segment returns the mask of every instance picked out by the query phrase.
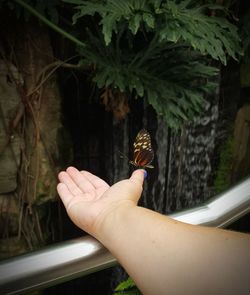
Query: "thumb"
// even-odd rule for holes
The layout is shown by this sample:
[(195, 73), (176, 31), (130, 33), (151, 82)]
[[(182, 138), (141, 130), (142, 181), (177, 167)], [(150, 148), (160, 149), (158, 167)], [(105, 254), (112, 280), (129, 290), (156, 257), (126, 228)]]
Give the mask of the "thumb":
[(131, 176), (130, 179), (131, 180), (142, 186), (145, 178), (146, 178), (147, 174), (147, 171), (143, 169), (138, 169), (134, 171)]
[(140, 169), (138, 169), (133, 172), (130, 178), (130, 182), (131, 181), (135, 184), (134, 189), (136, 188), (135, 196), (137, 200), (136, 199), (137, 203), (141, 195), (143, 189), (143, 185), (144, 179), (146, 175), (146, 170)]

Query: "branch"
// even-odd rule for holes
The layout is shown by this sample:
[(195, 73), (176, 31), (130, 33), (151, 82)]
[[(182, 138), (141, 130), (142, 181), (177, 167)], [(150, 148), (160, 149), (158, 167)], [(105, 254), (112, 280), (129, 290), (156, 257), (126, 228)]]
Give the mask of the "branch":
[(48, 26), (66, 38), (80, 46), (84, 47), (86, 46), (85, 43), (82, 42), (76, 38), (72, 35), (62, 29), (50, 21), (41, 14), (38, 12), (28, 4), (26, 3), (22, 0), (13, 0), (17, 3), (23, 7), (43, 22)]

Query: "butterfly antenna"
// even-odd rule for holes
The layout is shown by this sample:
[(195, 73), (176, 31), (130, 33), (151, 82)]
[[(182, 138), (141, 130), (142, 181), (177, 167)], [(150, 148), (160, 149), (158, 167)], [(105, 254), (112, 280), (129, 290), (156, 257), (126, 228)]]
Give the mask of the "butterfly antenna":
[(120, 153), (120, 158), (125, 158), (129, 160), (129, 159), (125, 154), (118, 150), (119, 155)]

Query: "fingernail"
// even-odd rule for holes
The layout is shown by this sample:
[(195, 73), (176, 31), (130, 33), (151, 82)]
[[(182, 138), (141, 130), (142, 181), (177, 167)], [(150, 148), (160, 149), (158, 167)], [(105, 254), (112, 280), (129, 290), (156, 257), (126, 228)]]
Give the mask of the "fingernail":
[(148, 178), (147, 177), (147, 172), (148, 171), (144, 170), (144, 179)]

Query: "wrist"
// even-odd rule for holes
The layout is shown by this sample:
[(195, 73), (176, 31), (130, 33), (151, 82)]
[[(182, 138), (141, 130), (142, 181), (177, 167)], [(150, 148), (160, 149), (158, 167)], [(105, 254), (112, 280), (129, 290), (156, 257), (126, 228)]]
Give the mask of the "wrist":
[(124, 200), (119, 202), (115, 202), (112, 206), (110, 205), (100, 213), (94, 224), (94, 232), (92, 233), (91, 234), (102, 243), (106, 246), (107, 246), (112, 239), (112, 238), (116, 236), (116, 232), (119, 232), (127, 217), (133, 209), (133, 208), (137, 207), (135, 203), (133, 201), (129, 200)]

